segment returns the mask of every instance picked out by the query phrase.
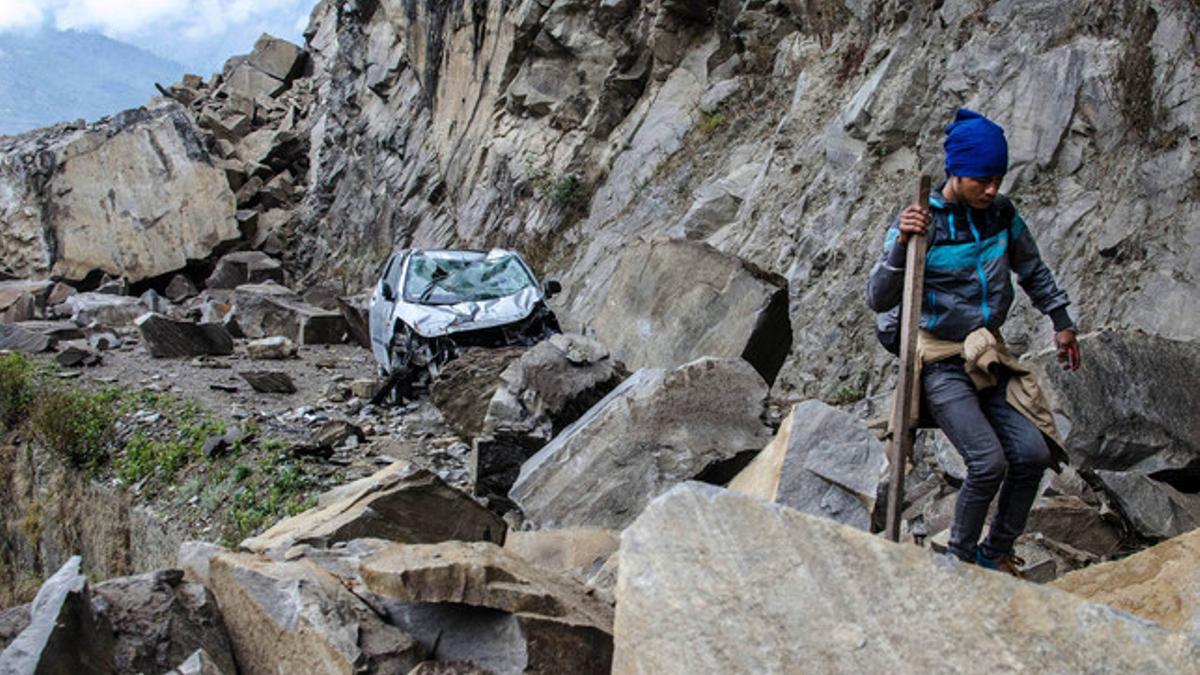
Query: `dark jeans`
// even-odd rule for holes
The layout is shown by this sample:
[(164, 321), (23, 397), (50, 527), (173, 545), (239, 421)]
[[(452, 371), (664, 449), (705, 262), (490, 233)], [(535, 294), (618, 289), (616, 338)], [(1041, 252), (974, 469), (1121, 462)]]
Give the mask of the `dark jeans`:
[(1015, 540), (1023, 531), (1042, 476), (1051, 460), (1046, 440), (1036, 426), (1006, 401), (1007, 376), (1002, 376), (997, 386), (976, 391), (959, 358), (930, 364), (923, 368), (922, 381), (924, 400), (933, 419), (960, 453), (967, 467), (967, 475), (957, 499), (949, 547), (958, 558), (972, 561), (991, 502), (999, 492), (997, 510), (986, 540), (978, 547), (984, 556), (994, 559), (1011, 552)]

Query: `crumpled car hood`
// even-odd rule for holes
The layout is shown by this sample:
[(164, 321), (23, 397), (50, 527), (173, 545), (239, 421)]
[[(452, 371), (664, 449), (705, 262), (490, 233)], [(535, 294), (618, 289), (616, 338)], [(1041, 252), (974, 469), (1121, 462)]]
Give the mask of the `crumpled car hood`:
[(396, 304), (394, 316), (413, 328), (420, 336), (428, 338), (439, 337), (455, 333), (478, 330), (513, 323), (528, 317), (542, 299), (542, 291), (536, 287), (528, 287), (515, 294), (492, 300), (465, 302), (448, 305), (431, 305), (417, 304), (401, 301)]

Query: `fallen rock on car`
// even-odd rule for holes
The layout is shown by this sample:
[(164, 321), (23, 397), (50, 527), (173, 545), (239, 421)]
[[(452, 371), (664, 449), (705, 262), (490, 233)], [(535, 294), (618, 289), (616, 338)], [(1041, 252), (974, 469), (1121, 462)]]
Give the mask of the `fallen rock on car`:
[[(763, 423), (768, 385), (744, 360), (702, 358), (672, 370), (645, 368), (634, 373), (524, 464), (510, 494), (528, 520), (540, 527), (587, 526), (619, 529), (630, 523), (652, 498), (679, 482), (710, 473), (722, 484), (734, 473), (730, 466), (741, 467), (770, 440), (769, 430)], [(727, 470), (730, 476), (717, 477)]]
[(719, 252), (706, 243), (672, 240), (668, 241), (640, 241), (625, 247), (605, 300), (587, 322), (597, 339), (630, 368), (679, 366), (701, 356), (741, 358), (749, 362), (768, 384), (772, 384), (791, 348), (792, 334), (789, 315), (787, 282), (783, 277), (761, 270), (745, 260)]

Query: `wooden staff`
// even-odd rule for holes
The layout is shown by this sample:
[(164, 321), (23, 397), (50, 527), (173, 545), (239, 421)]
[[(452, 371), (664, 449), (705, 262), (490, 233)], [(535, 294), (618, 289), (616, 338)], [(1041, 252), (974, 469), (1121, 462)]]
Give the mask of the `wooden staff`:
[[(910, 235), (907, 242), (905, 275), (902, 302), (900, 334), (900, 366), (896, 393), (893, 403), (891, 422), (891, 436), (888, 443), (887, 453), (891, 467), (887, 506), (886, 536), (893, 541), (899, 541), (902, 509), (904, 501), (904, 485), (907, 460), (912, 451), (918, 410), (920, 365), (917, 360), (917, 340), (922, 300), (926, 253), (928, 244), (926, 235)], [(931, 180), (929, 176), (921, 175), (915, 205), (928, 209)]]

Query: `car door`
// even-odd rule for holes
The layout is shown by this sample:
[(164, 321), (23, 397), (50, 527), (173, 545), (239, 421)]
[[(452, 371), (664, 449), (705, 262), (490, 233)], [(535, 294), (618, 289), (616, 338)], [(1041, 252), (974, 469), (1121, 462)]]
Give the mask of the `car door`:
[[(400, 286), (401, 274), (406, 256), (406, 252), (398, 252), (391, 257), (374, 289), (371, 300), (369, 317), (372, 352), (381, 369), (386, 372), (390, 362), (388, 351), (393, 332), (392, 318), (395, 305), (401, 291)], [(390, 296), (384, 292), (385, 284), (390, 290)]]

